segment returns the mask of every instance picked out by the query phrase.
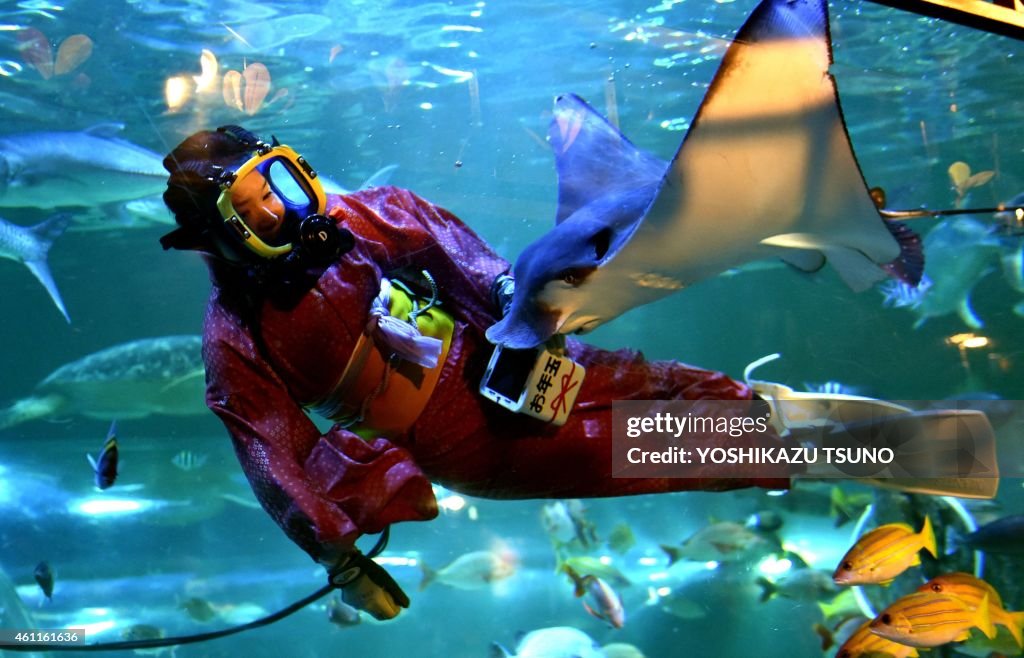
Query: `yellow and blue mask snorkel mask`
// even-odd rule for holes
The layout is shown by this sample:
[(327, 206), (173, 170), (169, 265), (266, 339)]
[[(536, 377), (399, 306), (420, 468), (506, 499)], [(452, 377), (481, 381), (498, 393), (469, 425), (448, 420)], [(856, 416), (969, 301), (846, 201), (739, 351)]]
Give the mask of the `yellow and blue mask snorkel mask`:
[[(326, 208), (326, 196), (316, 173), (303, 157), (286, 145), (270, 145), (261, 141), (256, 143), (252, 157), (237, 168), (233, 174), (226, 174), (220, 182), (221, 191), (216, 205), (228, 231), (244, 244), (248, 250), (263, 258), (276, 258), (291, 253), (298, 239), (304, 239), (311, 227), (303, 226), (312, 219), (320, 228), (333, 227), (334, 223), (324, 216)], [(267, 192), (277, 196), (284, 208), (283, 226), (274, 239), (263, 239), (248, 225), (244, 216), (236, 210), (232, 200), (233, 186), (256, 173), (266, 182)]]

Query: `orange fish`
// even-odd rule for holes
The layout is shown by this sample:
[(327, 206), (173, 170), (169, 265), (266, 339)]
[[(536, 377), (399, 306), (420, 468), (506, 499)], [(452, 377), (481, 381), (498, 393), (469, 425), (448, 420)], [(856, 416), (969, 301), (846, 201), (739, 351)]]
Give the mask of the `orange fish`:
[(833, 581), (839, 585), (888, 584), (909, 567), (920, 565), (919, 550), (924, 549), (936, 557), (937, 553), (934, 533), (930, 520), (926, 515), (921, 531), (917, 533), (906, 523), (894, 523), (881, 526), (862, 536), (846, 554), (833, 574)]

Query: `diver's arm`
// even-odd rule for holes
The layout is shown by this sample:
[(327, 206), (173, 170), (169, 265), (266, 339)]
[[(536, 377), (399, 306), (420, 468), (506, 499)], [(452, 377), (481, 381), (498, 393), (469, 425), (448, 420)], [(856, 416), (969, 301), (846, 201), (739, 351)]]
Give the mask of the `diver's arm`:
[(344, 200), (359, 213), (361, 203), (375, 215), (371, 224), (374, 235), (365, 236), (378, 245), (374, 249), (374, 258), (385, 272), (403, 268), (426, 269), (435, 280), (450, 311), (485, 329), (493, 323), (499, 310), (495, 308), (491, 296), (491, 288), (495, 278), (509, 269), (509, 263), (497, 255), (488, 244), (452, 213), (428, 202), (408, 190), (386, 187), (361, 192)]
[(251, 338), (226, 311), (214, 304), (208, 312), (204, 353), (207, 369), (207, 404), (225, 424), (233, 440), (238, 457), (260, 503), (293, 541), (324, 565), (333, 565), (354, 549), (354, 543), (361, 534), (379, 532), (392, 522), (433, 518), (437, 510), (430, 484), (407, 452), (384, 439), (368, 442), (337, 426), (322, 436), (257, 350)]

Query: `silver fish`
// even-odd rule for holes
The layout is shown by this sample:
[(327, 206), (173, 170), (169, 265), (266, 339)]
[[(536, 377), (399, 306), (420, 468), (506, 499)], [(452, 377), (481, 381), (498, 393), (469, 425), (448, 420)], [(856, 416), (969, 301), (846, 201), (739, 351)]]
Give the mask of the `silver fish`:
[(103, 124), (81, 132), (38, 132), (13, 134), (0, 137), (0, 207), (25, 207), (44, 208), (93, 206), (119, 202), (155, 195), (166, 187), (167, 173), (158, 154), (116, 137), (119, 125)]
[(55, 305), (69, 324), (71, 322), (63, 301), (51, 274), (47, 261), (48, 252), (54, 240), (62, 234), (70, 222), (70, 214), (59, 213), (32, 227), (24, 227), (13, 224), (0, 218), (0, 257), (22, 262), (44, 287)]

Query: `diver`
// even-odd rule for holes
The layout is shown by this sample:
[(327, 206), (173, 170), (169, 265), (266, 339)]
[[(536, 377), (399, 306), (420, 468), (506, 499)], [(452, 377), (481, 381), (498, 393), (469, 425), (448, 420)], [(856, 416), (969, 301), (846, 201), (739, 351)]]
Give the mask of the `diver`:
[[(751, 388), (724, 375), (671, 361), (649, 361), (633, 350), (607, 351), (567, 338), (562, 356), (586, 371), (558, 424), (512, 411), (479, 393), (494, 348), (483, 335), (500, 318), (510, 288), (509, 265), (456, 216), (401, 188), (379, 187), (341, 196), (326, 196), (313, 169), (298, 153), (274, 140), (269, 143), (235, 125), (186, 137), (163, 161), (170, 175), (164, 198), (179, 226), (160, 240), (165, 249), (199, 250), (208, 263), (213, 287), (205, 316), (203, 354), (207, 372), (207, 404), (225, 425), (256, 497), (290, 539), (326, 568), (330, 582), (341, 588), (344, 601), (381, 619), (393, 618), (410, 600), (389, 574), (355, 547), (360, 535), (381, 533), (396, 522), (433, 519), (438, 512), (431, 481), (468, 495), (493, 498), (570, 498), (616, 496), (697, 489), (719, 491), (746, 487), (787, 488), (789, 478), (612, 478), (612, 402), (616, 400), (750, 400)], [(306, 413), (312, 410), (336, 424), (323, 434)]]

